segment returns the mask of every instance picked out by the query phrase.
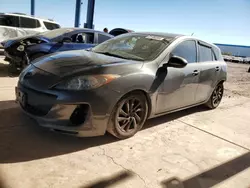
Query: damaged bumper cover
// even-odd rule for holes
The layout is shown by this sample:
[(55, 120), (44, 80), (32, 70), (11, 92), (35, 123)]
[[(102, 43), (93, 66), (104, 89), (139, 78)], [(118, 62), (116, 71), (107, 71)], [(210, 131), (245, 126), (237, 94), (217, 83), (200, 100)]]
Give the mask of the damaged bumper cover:
[[(69, 100), (68, 102), (60, 99), (60, 96), (39, 92), (29, 88), (24, 87), (19, 83), (16, 89), (16, 100), (20, 105), (23, 111), (29, 116), (37, 121), (39, 125), (61, 133), (66, 134), (82, 137), (86, 137), (104, 135), (106, 131), (110, 115), (107, 113), (107, 109), (111, 109), (111, 104), (106, 106), (102, 104), (103, 110), (97, 109), (99, 103), (101, 102), (99, 98), (94, 98), (91, 96), (92, 100), (81, 100), (81, 102), (77, 101), (73, 102)], [(67, 98), (67, 96), (64, 97)]]

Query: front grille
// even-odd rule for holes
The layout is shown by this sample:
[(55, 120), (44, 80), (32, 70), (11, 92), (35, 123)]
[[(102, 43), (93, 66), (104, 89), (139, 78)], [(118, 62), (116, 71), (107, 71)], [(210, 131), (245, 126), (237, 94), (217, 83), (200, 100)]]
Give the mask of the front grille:
[(55, 95), (50, 94), (37, 91), (30, 88), (25, 87), (19, 83), (19, 87), (18, 88), (23, 94), (26, 98), (26, 102), (22, 106), (24, 110), (31, 114), (38, 116), (44, 116), (48, 114), (52, 107), (55, 103), (57, 96)]

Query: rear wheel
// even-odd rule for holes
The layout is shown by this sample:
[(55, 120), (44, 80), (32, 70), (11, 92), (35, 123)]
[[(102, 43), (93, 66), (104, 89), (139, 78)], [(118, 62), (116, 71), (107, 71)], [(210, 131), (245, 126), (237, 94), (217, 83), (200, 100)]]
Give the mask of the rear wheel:
[(110, 119), (107, 131), (116, 137), (120, 139), (123, 139), (128, 138), (132, 136), (138, 132), (143, 126), (147, 118), (148, 112), (148, 105), (147, 100), (144, 94), (140, 92), (136, 92), (129, 94), (121, 99), (117, 104), (114, 109)]
[(206, 106), (210, 108), (210, 109), (214, 109), (214, 108), (218, 107), (222, 99), (224, 91), (224, 88), (223, 83), (219, 83), (214, 90), (209, 100), (206, 104)]

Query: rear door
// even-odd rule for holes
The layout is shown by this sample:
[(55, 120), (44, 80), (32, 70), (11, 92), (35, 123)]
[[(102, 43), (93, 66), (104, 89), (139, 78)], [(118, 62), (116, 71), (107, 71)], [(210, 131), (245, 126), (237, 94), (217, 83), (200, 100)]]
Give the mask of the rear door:
[(213, 49), (210, 45), (205, 43), (199, 40), (198, 45), (198, 63), (201, 69), (200, 72), (199, 85), (197, 91), (196, 98), (197, 102), (202, 102), (208, 99), (210, 96), (216, 84), (219, 77), (220, 71), (222, 67), (218, 60), (219, 60), (215, 53)]
[[(172, 67), (167, 68), (166, 76), (164, 81), (161, 85), (158, 91), (156, 113), (158, 114), (178, 109), (184, 107), (192, 105), (196, 103), (195, 98), (196, 91), (198, 87), (199, 81), (199, 76), (200, 68), (197, 62), (197, 46), (195, 40), (186, 40), (176, 45), (170, 55), (173, 55), (179, 56), (187, 60), (188, 64), (183, 68), (170, 68)], [(164, 63), (168, 61), (169, 57), (168, 57)]]

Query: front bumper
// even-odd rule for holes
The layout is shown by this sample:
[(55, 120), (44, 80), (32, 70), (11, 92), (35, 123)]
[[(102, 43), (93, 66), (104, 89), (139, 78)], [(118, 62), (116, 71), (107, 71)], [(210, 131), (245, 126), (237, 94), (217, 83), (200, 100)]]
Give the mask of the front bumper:
[[(28, 88), (27, 88), (19, 84), (16, 88), (16, 100), (20, 105), (23, 111), (28, 115), (37, 121), (39, 125), (61, 133), (68, 134), (81, 137), (86, 137), (104, 135), (106, 131), (109, 119), (109, 113), (110, 105), (105, 106), (106, 103), (102, 104), (106, 110), (102, 112), (95, 110), (96, 100), (100, 100), (92, 96), (93, 100), (85, 100), (87, 101), (76, 99), (79, 101), (70, 101), (60, 100), (61, 96), (45, 93)], [(74, 115), (78, 113), (78, 116)]]

